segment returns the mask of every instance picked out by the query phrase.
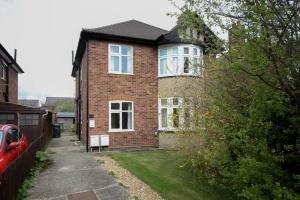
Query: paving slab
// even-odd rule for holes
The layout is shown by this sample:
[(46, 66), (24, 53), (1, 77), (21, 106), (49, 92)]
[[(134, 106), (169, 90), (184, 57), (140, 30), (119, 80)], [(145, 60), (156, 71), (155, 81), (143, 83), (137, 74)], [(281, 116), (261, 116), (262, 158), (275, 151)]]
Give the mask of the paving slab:
[(49, 144), (47, 150), (53, 162), (54, 163), (37, 175), (34, 181), (34, 187), (30, 189), (26, 200), (67, 200), (70, 196), (69, 200), (73, 199), (77, 199), (81, 196), (71, 195), (74, 194), (78, 194), (82, 193), (84, 194), (91, 195), (93, 194), (84, 192), (91, 192), (95, 195), (97, 199), (105, 200), (108, 199), (125, 200), (130, 199), (127, 190), (114, 181), (113, 177), (109, 176), (97, 163), (92, 154), (86, 153), (77, 140), (75, 135), (69, 133), (65, 133), (59, 138), (53, 138)]

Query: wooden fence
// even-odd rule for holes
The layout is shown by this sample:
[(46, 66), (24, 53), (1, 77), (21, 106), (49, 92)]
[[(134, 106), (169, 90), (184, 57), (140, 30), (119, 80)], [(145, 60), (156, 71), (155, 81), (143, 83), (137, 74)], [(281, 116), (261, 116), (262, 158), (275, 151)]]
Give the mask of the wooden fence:
[[(17, 159), (11, 163), (2, 175), (0, 179), (0, 200), (15, 200), (17, 195), (18, 190), (22, 184), (29, 171), (33, 166), (35, 162), (35, 153), (40, 150), (43, 150), (51, 138), (52, 136), (52, 127), (53, 117), (50, 111), (46, 116), (44, 110), (33, 108), (12, 104), (4, 103), (0, 103), (0, 114), (12, 114), (16, 117), (13, 120), (14, 124), (19, 125), (20, 129), (26, 136), (29, 142), (29, 146), (25, 152)], [(25, 117), (22, 122), (22, 115), (27, 116), (39, 116), (38, 119), (30, 119)], [(26, 124), (26, 119), (27, 121), (31, 120), (32, 124)]]

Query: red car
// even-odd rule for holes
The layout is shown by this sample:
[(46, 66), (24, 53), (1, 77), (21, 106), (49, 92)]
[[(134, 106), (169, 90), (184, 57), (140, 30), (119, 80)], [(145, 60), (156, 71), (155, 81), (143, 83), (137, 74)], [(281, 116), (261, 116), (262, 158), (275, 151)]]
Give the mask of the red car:
[(28, 147), (28, 143), (27, 139), (24, 134), (23, 135), (17, 126), (12, 124), (4, 125), (0, 124), (0, 175), (4, 172), (11, 162), (18, 158), (27, 148)]

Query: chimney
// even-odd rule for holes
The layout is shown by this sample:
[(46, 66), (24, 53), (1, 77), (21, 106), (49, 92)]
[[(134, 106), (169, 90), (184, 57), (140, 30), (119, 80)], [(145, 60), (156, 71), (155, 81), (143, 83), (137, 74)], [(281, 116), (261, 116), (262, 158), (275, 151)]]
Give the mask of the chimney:
[(17, 61), (17, 49), (14, 49), (14, 60)]
[(72, 49), (72, 65), (74, 62), (74, 51)]

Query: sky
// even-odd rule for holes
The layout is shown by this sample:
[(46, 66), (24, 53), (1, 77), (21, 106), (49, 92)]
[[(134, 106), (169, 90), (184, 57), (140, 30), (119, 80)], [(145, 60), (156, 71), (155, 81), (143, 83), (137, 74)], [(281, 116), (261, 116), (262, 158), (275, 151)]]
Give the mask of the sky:
[(80, 32), (84, 28), (94, 28), (124, 21), (134, 19), (168, 30), (175, 26), (177, 18), (168, 16), (167, 13), (177, 11), (168, 0), (0, 0), (0, 42), (8, 51), (13, 56), (14, 49), (17, 49), (17, 62), (25, 72), (24, 74), (19, 74), (19, 99), (24, 98), (28, 99), (32, 98), (44, 101), (46, 96), (54, 96), (73, 97), (75, 94), (75, 80), (71, 77), (72, 63), (71, 51), (76, 50)]

